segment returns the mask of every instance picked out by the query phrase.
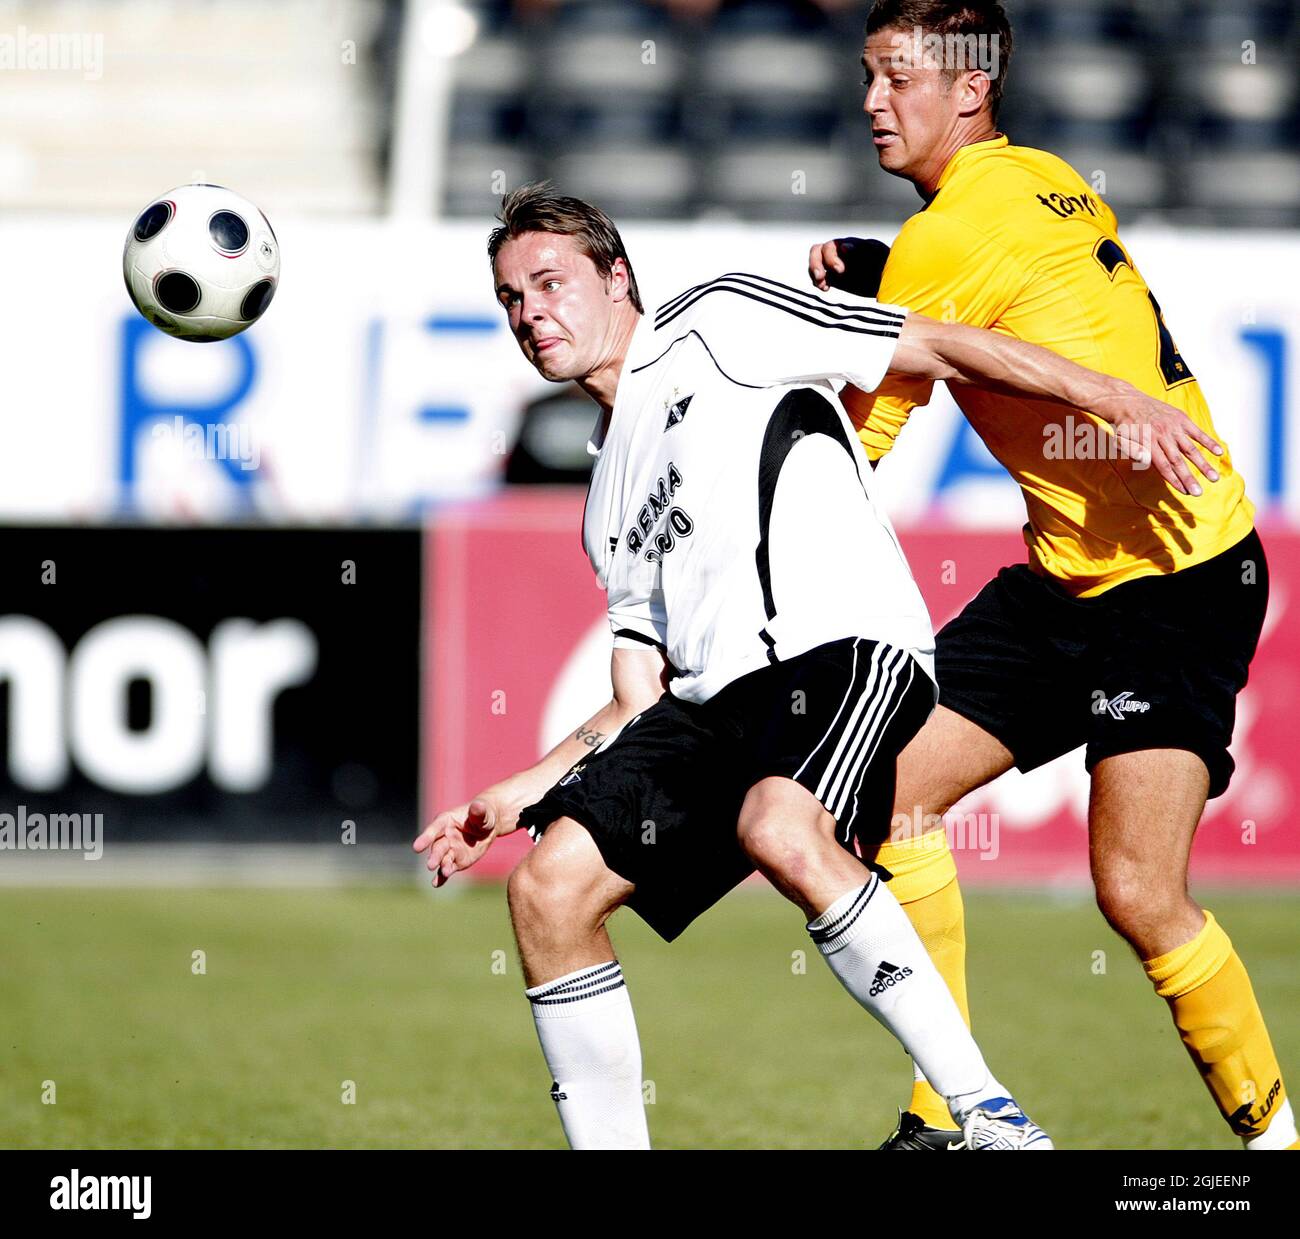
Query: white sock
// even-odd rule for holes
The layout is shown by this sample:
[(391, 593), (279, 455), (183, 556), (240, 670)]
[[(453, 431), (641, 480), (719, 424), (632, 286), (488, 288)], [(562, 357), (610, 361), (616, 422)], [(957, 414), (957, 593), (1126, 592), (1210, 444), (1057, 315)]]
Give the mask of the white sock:
[(648, 1149), (650, 1145), (642, 1095), (641, 1052), (631, 1002), (618, 961), (586, 968), (525, 991), (530, 1001), (541, 1047), (553, 1079), (552, 1092), (567, 1141), (572, 1149)]
[(811, 937), (844, 987), (868, 1011), (895, 1035), (912, 1057), (915, 1065), (947, 1100), (955, 1120), (959, 1121), (982, 1100), (1010, 1095), (989, 1072), (955, 1002), (906, 915), (886, 885), (873, 873), (866, 885), (845, 894), (807, 927)]
[(1244, 1140), (1244, 1147), (1250, 1151), (1273, 1150), (1285, 1150), (1297, 1141), (1297, 1130), (1293, 1111), (1289, 1099), (1284, 1102), (1263, 1133)]

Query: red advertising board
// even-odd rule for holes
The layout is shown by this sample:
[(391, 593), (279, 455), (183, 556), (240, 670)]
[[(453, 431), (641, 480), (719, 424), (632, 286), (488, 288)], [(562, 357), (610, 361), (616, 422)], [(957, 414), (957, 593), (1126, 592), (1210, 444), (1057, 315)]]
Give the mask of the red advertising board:
[[(439, 515), (427, 538), (423, 780), (425, 815), (461, 802), (490, 782), (532, 761), (608, 699), (608, 638), (602, 599), (579, 542), (583, 492), (558, 489), (516, 494)], [(1300, 533), (1264, 529), (1272, 586), (1269, 617), (1248, 685), (1239, 700), (1233, 753), (1238, 768), (1228, 793), (1210, 803), (1193, 850), (1193, 876), (1216, 881), (1300, 882), (1300, 836), (1292, 809), (1300, 800), (1300, 764), (1294, 731), (1300, 686)], [(1086, 813), (1088, 785), (1080, 750), (1025, 776), (1013, 771), (958, 804), (944, 821), (964, 880), (1015, 882), (1078, 882), (1087, 878)], [(1024, 559), (1020, 535), (930, 527), (900, 534), (936, 628), (949, 620), (1001, 566)], [(475, 871), (483, 876), (502, 876), (529, 844), (523, 835), (501, 841)]]

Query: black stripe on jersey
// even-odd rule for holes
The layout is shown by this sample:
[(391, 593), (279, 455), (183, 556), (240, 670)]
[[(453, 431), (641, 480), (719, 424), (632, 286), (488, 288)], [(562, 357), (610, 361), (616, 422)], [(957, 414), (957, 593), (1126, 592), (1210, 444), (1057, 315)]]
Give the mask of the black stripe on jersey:
[[(796, 288), (765, 276), (748, 273), (734, 273), (720, 278), (764, 290), (772, 296), (822, 312), (833, 319), (850, 318), (865, 315), (889, 325), (901, 328), (906, 318), (906, 312), (881, 305), (868, 297), (854, 303), (841, 303), (828, 300), (821, 294), (812, 290)], [(841, 315), (835, 311), (845, 311)]]
[(767, 292), (771, 295), (824, 313), (833, 318), (840, 318), (833, 311), (840, 310), (848, 312), (850, 316), (871, 315), (875, 320), (901, 327), (907, 315), (903, 312), (876, 305), (849, 304), (830, 301), (807, 290), (795, 288), (768, 277), (752, 273), (733, 272), (722, 275), (713, 280), (694, 286), (656, 309), (656, 327), (662, 317), (675, 311), (688, 299), (695, 299), (714, 286), (730, 281)]
[(621, 628), (612, 633), (615, 638), (621, 637), (633, 640), (664, 652), (666, 651), (666, 645), (648, 636), (630, 628)]
[[(770, 621), (777, 614), (771, 583), (769, 536), (773, 501), (781, 470), (794, 445), (809, 434), (825, 434), (843, 447), (857, 472), (858, 463), (852, 446), (839, 416), (827, 399), (812, 387), (795, 388), (784, 396), (770, 415), (761, 451), (758, 474), (760, 537), (756, 552), (756, 563), (767, 617)], [(769, 649), (769, 658), (775, 660), (774, 652)]]
[[(741, 296), (784, 312), (811, 324), (825, 328), (843, 330), (851, 333), (898, 339), (900, 332), (899, 325), (856, 326), (846, 321), (829, 321), (823, 316), (816, 316), (812, 313), (806, 313), (765, 296), (728, 285), (714, 285), (705, 289), (696, 301), (713, 292), (729, 293)], [(693, 301), (683, 306), (665, 318), (656, 322), (656, 330), (662, 329), (697, 302)], [(852, 315), (861, 321), (879, 324), (884, 320), (873, 320), (861, 315)]]
[(898, 339), (898, 325), (885, 325), (883, 320), (869, 319), (861, 314), (853, 317), (872, 326), (854, 326), (851, 321), (828, 321), (826, 317), (807, 313), (757, 293), (750, 293), (725, 284), (708, 286), (693, 302), (689, 302), (664, 319), (655, 322), (655, 332), (664, 328), (678, 316), (683, 314), (710, 293), (731, 293), (737, 296), (742, 296), (769, 308), (776, 309), (793, 317), (818, 326), (842, 332), (851, 332), (855, 335), (877, 335), (889, 339)]
[(754, 390), (763, 390), (766, 385), (760, 384), (748, 384), (736, 379), (723, 370), (712, 353), (706, 342), (697, 330), (693, 329), (676, 338), (658, 355), (652, 360), (632, 369), (631, 374), (639, 373), (655, 365), (677, 345), (691, 336), (697, 338), (718, 371), (720, 375), (735, 385)]
[(685, 299), (697, 293), (713, 281), (707, 281), (704, 283), (692, 286), (668, 301), (657, 307), (655, 311), (656, 322), (660, 316), (674, 308)]
[(806, 288), (797, 288), (767, 276), (753, 273), (730, 273), (720, 278), (738, 280), (742, 282), (756, 282), (765, 286), (774, 294), (793, 301), (797, 301), (825, 311), (842, 310), (855, 314), (866, 313), (896, 324), (901, 327), (906, 317), (906, 311), (880, 305), (874, 298), (865, 298), (853, 303), (841, 303), (828, 300), (825, 295)]
[(844, 313), (814, 298), (808, 298), (781, 285), (770, 286), (759, 282), (725, 277), (693, 291), (690, 299), (680, 303), (666, 313), (661, 312), (656, 318), (656, 331), (663, 328), (710, 293), (729, 293), (745, 297), (789, 314), (814, 325), (856, 333), (897, 338), (903, 322), (903, 316), (866, 306), (843, 306)]
[(779, 283), (724, 276), (691, 290), (681, 299), (655, 314), (655, 330), (660, 330), (711, 293), (734, 293), (752, 298), (775, 309), (780, 309), (821, 326), (845, 326), (845, 330), (867, 330), (848, 326), (849, 322), (857, 321), (887, 329), (900, 330), (905, 316), (873, 306), (843, 306), (838, 302), (823, 302), (814, 296), (808, 296)]

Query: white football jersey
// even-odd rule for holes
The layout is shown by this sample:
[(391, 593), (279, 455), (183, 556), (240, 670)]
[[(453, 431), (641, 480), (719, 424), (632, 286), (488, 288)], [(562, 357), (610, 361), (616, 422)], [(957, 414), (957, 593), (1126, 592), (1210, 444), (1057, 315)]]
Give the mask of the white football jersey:
[(690, 289), (642, 320), (632, 339), (605, 434), (603, 412), (588, 450), (596, 455), (584, 513), (583, 544), (608, 598), (609, 619), (618, 646), (641, 641), (659, 646), (676, 671), (670, 689), (683, 700), (703, 702), (743, 674), (841, 638), (862, 636), (909, 650), (933, 678), (933, 637), (928, 614), (888, 519), (873, 498), (871, 467), (837, 395), (843, 381), (872, 391), (887, 372), (906, 311), (839, 292), (827, 297), (752, 274), (729, 274)]

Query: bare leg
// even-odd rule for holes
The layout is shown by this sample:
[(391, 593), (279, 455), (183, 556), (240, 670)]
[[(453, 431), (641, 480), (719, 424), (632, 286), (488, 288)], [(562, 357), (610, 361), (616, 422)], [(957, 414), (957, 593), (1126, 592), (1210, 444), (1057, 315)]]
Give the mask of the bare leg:
[(604, 924), (633, 891), (632, 884), (608, 869), (589, 831), (572, 819), (559, 819), (546, 830), (538, 846), (512, 871), (507, 888), (510, 910), (527, 986), (535, 987), (564, 974), (616, 958)]
[(1205, 805), (1210, 776), (1199, 756), (1179, 749), (1154, 749), (1117, 755), (1101, 760), (1094, 769), (1089, 815), (1091, 864), (1099, 906), (1107, 920), (1137, 953), (1158, 995), (1167, 1001), (1182, 1041), (1231, 1129), (1255, 1148), (1294, 1148), (1298, 1135), (1278, 1063), (1245, 967), (1223, 928), (1190, 897), (1187, 888), (1188, 859), (1194, 835)]
[(1014, 764), (1013, 755), (1000, 741), (966, 718), (940, 705), (899, 755), (891, 839), (903, 839), (915, 836), (915, 822), (930, 820), (923, 830), (936, 829), (942, 823), (934, 822), (965, 795), (998, 777)]
[(1202, 759), (1184, 750), (1146, 750), (1103, 759), (1094, 769), (1089, 810), (1090, 861), (1099, 906), (1106, 919), (1143, 960), (1162, 954), (1191, 940), (1204, 925), (1204, 913), (1187, 892), (1188, 861), (1194, 834), (1205, 806), (1210, 781)]

